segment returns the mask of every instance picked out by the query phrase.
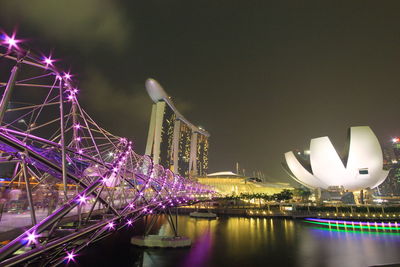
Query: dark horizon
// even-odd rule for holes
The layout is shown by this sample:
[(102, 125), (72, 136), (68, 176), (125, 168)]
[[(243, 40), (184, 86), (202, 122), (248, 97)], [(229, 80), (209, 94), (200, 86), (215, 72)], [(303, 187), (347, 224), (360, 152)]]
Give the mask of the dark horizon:
[(398, 14), (400, 3), (392, 1), (377, 4), (373, 1), (322, 2), (318, 1), (290, 1), (278, 2), (250, 1), (234, 3), (226, 1), (207, 1), (192, 3), (180, 1), (78, 1), (61, 1), (56, 4), (49, 0), (42, 0), (29, 7), (25, 2), (8, 1), (1, 5), (0, 28), (9, 33), (18, 26), (18, 37), (27, 39), (28, 45), (62, 60), (57, 63), (72, 71), (81, 86), (80, 100), (91, 115), (105, 128), (116, 134), (128, 137), (135, 141), (138, 153), (143, 154), (151, 109), (151, 101), (144, 88), (144, 81), (150, 77), (158, 80), (172, 98), (180, 112), (194, 124), (200, 125), (210, 132), (210, 172), (235, 169), (236, 161), (251, 174), (253, 170), (259, 170), (275, 181), (292, 181), (281, 168), (283, 153), (295, 149), (306, 150), (312, 137), (329, 136), (338, 151), (344, 148), (348, 128), (352, 126), (369, 125), (377, 135), (383, 147), (388, 145), (393, 137), (400, 135), (400, 128), (397, 124), (397, 101), (400, 95), (398, 68), (400, 56), (400, 18)]

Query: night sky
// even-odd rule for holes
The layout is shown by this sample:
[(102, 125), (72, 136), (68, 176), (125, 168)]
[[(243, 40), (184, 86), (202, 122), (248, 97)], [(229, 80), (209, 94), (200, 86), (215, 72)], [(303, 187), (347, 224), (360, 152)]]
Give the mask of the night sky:
[(391, 138), (400, 134), (399, 120), (400, 76), (400, 1), (250, 1), (219, 1), (215, 0), (175, 1), (53, 0), (17, 1), (2, 1), (0, 12), (0, 28), (9, 33), (18, 26), (18, 37), (27, 38), (28, 45), (46, 53), (53, 51), (53, 56), (63, 60), (56, 64), (71, 70), (79, 81), (83, 106), (105, 128), (118, 135), (129, 137), (136, 142), (137, 152), (143, 154), (151, 109), (151, 102), (144, 88), (144, 82), (149, 77), (158, 79), (186, 118), (210, 131), (210, 171), (233, 170), (236, 161), (250, 174), (255, 170), (261, 170), (273, 181), (290, 181), (280, 166), (284, 152), (294, 149), (306, 149), (311, 138), (328, 135), (339, 151), (344, 145), (348, 126), (370, 125), (384, 145), (388, 145)]

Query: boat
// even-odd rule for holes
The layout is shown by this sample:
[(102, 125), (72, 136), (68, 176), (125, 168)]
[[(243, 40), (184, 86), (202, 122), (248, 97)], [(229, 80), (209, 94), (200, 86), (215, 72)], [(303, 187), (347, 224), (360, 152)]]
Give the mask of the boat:
[(189, 213), (190, 218), (191, 217), (198, 218), (207, 218), (212, 219), (217, 218), (217, 214), (210, 212), (208, 210), (206, 211), (196, 211)]

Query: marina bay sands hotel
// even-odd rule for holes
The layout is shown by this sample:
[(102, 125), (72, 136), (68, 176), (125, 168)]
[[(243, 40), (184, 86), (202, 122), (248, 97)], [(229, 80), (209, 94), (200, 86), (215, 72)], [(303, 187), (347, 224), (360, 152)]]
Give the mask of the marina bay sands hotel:
[(146, 80), (146, 89), (150, 97), (153, 101), (151, 116), (145, 154), (151, 156), (155, 164), (159, 164), (185, 177), (189, 177), (206, 176), (208, 167), (208, 139), (210, 134), (200, 127), (195, 126), (189, 121), (177, 110), (172, 101), (158, 82), (153, 79)]

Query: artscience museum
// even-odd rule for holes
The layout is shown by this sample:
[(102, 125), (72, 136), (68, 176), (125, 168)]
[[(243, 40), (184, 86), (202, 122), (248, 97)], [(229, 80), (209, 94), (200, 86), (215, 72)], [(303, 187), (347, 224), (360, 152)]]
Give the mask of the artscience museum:
[(308, 160), (291, 151), (284, 154), (286, 163), (284, 167), (291, 177), (303, 185), (312, 189), (321, 188), (321, 189), (340, 188), (346, 191), (356, 191), (379, 186), (387, 177), (389, 171), (383, 170), (383, 156), (381, 147), (377, 138), (369, 126), (358, 126), (349, 128), (349, 131), (345, 154), (340, 157), (328, 136), (311, 139)]

